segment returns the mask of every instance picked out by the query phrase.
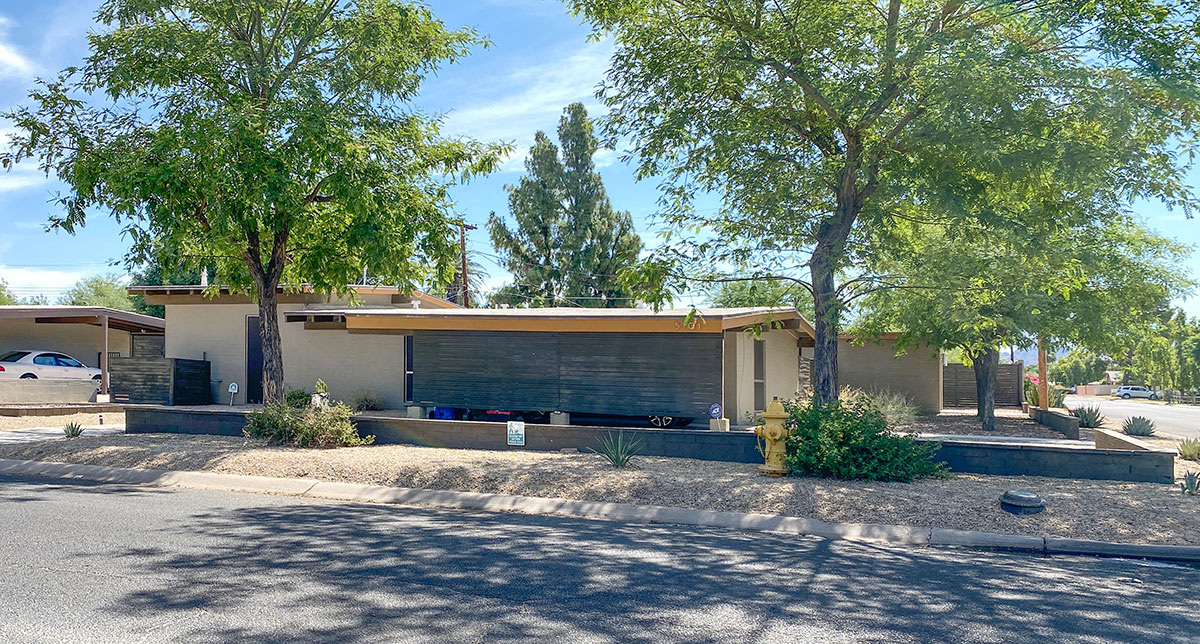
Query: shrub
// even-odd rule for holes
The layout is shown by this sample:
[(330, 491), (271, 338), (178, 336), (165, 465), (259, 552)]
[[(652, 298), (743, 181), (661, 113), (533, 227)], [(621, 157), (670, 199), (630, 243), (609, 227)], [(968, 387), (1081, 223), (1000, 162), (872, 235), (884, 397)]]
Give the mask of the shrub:
[(75, 422), (70, 422), (64, 426), (63, 430), (66, 438), (73, 438), (81, 436), (83, 429), (82, 424)]
[(1146, 437), (1154, 435), (1156, 430), (1156, 426), (1154, 422), (1144, 417), (1139, 416), (1135, 416), (1124, 421), (1122, 429), (1125, 434), (1132, 436), (1139, 436)]
[[(1033, 375), (1026, 374), (1024, 378), (1024, 400), (1032, 407), (1040, 406), (1040, 399), (1038, 381)], [(1048, 385), (1047, 389), (1048, 405), (1052, 408), (1063, 408), (1065, 397), (1069, 391), (1065, 388), (1056, 385)]]
[(1178, 449), (1182, 459), (1195, 461), (1200, 461), (1200, 438), (1190, 438), (1182, 440)]
[(322, 379), (318, 379), (315, 383), (314, 388), (315, 393), (319, 394), (324, 395), (328, 393), (328, 388), (326, 384)]
[(309, 407), (302, 409), (295, 409), (285, 404), (274, 403), (250, 414), (244, 433), (249, 438), (264, 439), (271, 443), (292, 445), (300, 447), (329, 447), (366, 445), (374, 442), (374, 436), (360, 437), (351, 420), (351, 409), (345, 405), (338, 403), (323, 407)]
[(1098, 405), (1085, 405), (1072, 410), (1069, 412), (1079, 420), (1079, 426), (1085, 428), (1096, 428), (1102, 425), (1104, 418)]
[(623, 432), (618, 432), (615, 438), (610, 431), (600, 441), (600, 450), (592, 450), (601, 455), (614, 467), (626, 467), (643, 446), (641, 440), (626, 440)]
[(784, 404), (788, 411), (785, 459), (792, 473), (835, 478), (909, 482), (916, 478), (945, 476), (946, 465), (933, 459), (938, 445), (917, 443), (913, 434), (896, 434), (889, 432), (884, 415), (867, 401), (855, 400), (824, 405), (792, 401)]
[(358, 412), (375, 411), (380, 411), (387, 408), (383, 399), (372, 391), (367, 390), (363, 390), (355, 393), (350, 402), (350, 406), (353, 410)]
[(886, 389), (877, 389), (864, 394), (865, 399), (876, 409), (882, 413), (889, 429), (911, 424), (915, 421), (919, 407), (903, 394)]
[(288, 391), (285, 396), (285, 401), (287, 406), (294, 409), (302, 409), (310, 406), (311, 402), (311, 396), (306, 390), (300, 389)]

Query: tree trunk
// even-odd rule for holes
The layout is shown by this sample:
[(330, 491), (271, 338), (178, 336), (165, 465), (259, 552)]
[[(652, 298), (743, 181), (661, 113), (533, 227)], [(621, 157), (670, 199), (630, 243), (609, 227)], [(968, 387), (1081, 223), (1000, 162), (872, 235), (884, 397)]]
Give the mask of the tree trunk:
[(995, 400), (996, 380), (999, 362), (999, 351), (995, 348), (989, 348), (982, 354), (973, 358), (973, 367), (976, 379), (977, 395), (977, 414), (981, 421), (981, 426), (984, 431), (995, 431)]
[(259, 286), (258, 301), (261, 344), (263, 363), (263, 402), (267, 404), (283, 400), (285, 392), (281, 338), (278, 309), (277, 284), (263, 284)]
[(810, 271), (813, 288), (815, 319), (814, 358), (811, 366), (813, 393), (817, 403), (822, 404), (837, 401), (839, 392), (838, 371), (838, 334), (841, 304), (835, 289), (835, 260), (828, 253), (817, 251), (813, 255)]

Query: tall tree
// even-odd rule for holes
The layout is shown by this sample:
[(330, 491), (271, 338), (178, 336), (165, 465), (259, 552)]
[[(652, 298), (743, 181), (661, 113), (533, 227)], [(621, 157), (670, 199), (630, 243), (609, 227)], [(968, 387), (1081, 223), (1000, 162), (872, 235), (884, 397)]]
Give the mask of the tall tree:
[[(207, 266), (196, 269), (165, 265), (159, 261), (153, 261), (136, 269), (131, 272), (131, 284), (141, 286), (180, 285), (198, 285), (202, 282), (200, 274), (202, 270), (207, 270)], [(165, 306), (147, 304), (144, 296), (136, 295), (131, 297), (134, 312), (161, 318), (165, 317)], [(213, 277), (210, 270), (209, 277)]]
[(127, 288), (124, 281), (120, 275), (110, 273), (106, 274), (95, 275), (81, 279), (58, 299), (58, 303), (62, 305), (79, 306), (98, 306), (127, 311), (135, 311), (136, 307), (132, 299), (127, 292)]
[(970, 359), (975, 371), (981, 424), (985, 430), (994, 429), (995, 378), (1001, 345), (1032, 346), (1040, 335), (1050, 347), (1076, 346), (1102, 353), (1117, 345), (1126, 331), (1158, 319), (1172, 297), (1185, 293), (1191, 283), (1179, 275), (1186, 247), (1151, 233), (1125, 217), (1099, 225), (1076, 228), (1041, 237), (1029, 237), (1023, 229), (977, 226), (938, 227), (926, 224), (909, 224), (906, 235), (894, 234), (886, 252), (876, 258), (876, 267), (905, 286), (875, 291), (863, 299), (859, 330), (868, 335), (897, 330), (901, 347), (928, 345), (943, 349), (958, 347)]
[(445, 193), (449, 182), (493, 169), (506, 148), (439, 136), (439, 123), (411, 106), (425, 76), (484, 42), (471, 30), (449, 31), (424, 5), (395, 0), (109, 0), (98, 10), (99, 29), (89, 34), (90, 54), (79, 70), (72, 68), (30, 93), (35, 105), (7, 114), (17, 127), (14, 150), (0, 157), (4, 166), (32, 157), (71, 188), (52, 224), (70, 231), (84, 224), (88, 213), (102, 208), (124, 224), (134, 243), (126, 261), (136, 265), (157, 257), (186, 258), (193, 269), (209, 265), (235, 290), (252, 294), (261, 315), (265, 400), (279, 400), (284, 391), (276, 292), (306, 284), (317, 291), (343, 294), (367, 267), (389, 283), (412, 288), (433, 272), (448, 280), (457, 252)]
[(774, 307), (789, 306), (806, 316), (812, 316), (813, 308), (811, 293), (807, 290), (792, 282), (784, 280), (766, 280), (762, 281), (748, 280), (721, 283), (709, 289), (709, 300), (714, 307), (756, 307), (767, 306)]
[(592, 157), (600, 147), (583, 104), (575, 103), (565, 108), (558, 130), (561, 152), (544, 132), (538, 131), (525, 164), (527, 174), (518, 185), (508, 187), (510, 211), (516, 221), (513, 229), (493, 212), (487, 224), (493, 245), (515, 280), (493, 296), (493, 302), (524, 306), (554, 306), (562, 303), (593, 307), (633, 306), (630, 294), (617, 275), (638, 259), (642, 246), (628, 212), (613, 211)]
[(1055, 360), (1049, 364), (1049, 373), (1052, 380), (1060, 385), (1069, 386), (1084, 385), (1103, 379), (1110, 363), (1108, 359), (1102, 356), (1085, 349), (1074, 349), (1064, 357)]
[[(656, 301), (667, 300), (672, 284), (726, 265), (758, 276), (806, 281), (815, 298), (814, 390), (819, 401), (837, 397), (837, 336), (847, 301), (870, 289), (889, 287), (888, 280), (860, 272), (838, 284), (839, 272), (857, 268), (876, 251), (870, 242), (902, 221), (914, 218), (990, 219), (1016, 226), (1032, 224), (1020, 199), (992, 200), (994, 187), (1017, 184), (1033, 194), (1056, 175), (1113, 166), (1113, 190), (1126, 196), (1151, 193), (1179, 203), (1190, 199), (1172, 148), (1172, 134), (1191, 133), (1197, 63), (1195, 2), (1102, 0), (1086, 3), (993, 0), (850, 2), (802, 0), (571, 0), (570, 5), (618, 43), (602, 94), (612, 108), (605, 120), (611, 134), (632, 138), (641, 177), (662, 177), (666, 220), (673, 225), (656, 260), (630, 276), (651, 284), (666, 283)], [(718, 193), (724, 206), (712, 214), (693, 209), (695, 193)]]

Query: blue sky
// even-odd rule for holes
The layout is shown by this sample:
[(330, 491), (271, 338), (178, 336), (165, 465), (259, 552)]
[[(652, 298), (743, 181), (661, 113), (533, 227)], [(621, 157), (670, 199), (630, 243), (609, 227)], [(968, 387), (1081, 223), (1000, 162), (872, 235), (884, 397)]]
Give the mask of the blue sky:
[[(453, 190), (456, 207), (471, 223), (482, 224), (490, 211), (507, 212), (506, 186), (521, 178), (523, 157), (537, 129), (553, 132), (563, 107), (574, 101), (583, 101), (594, 115), (601, 109), (592, 94), (604, 75), (613, 44), (588, 41), (589, 30), (554, 0), (442, 0), (428, 3), (450, 27), (472, 26), (494, 43), (430, 78), (419, 102), (426, 111), (445, 113), (445, 133), (516, 143), (518, 151), (498, 173)], [(44, 231), (44, 223), (56, 207), (48, 201), (61, 187), (29, 166), (0, 176), (0, 275), (19, 296), (43, 294), (53, 300), (79, 278), (93, 273), (124, 270), (107, 266), (122, 256), (126, 245), (116, 224), (99, 215), (75, 236)], [(7, 2), (0, 4), (0, 111), (26, 102), (26, 94), (35, 76), (49, 76), (85, 57), (87, 50), (86, 36), (101, 0), (47, 0), (23, 3)], [(656, 243), (651, 223), (659, 193), (654, 182), (634, 182), (632, 169), (621, 162), (615, 152), (605, 151), (596, 158), (614, 207), (631, 212), (648, 245)], [(1148, 226), (1188, 244), (1200, 244), (1200, 221), (1188, 220), (1153, 203), (1138, 207)], [(484, 253), (492, 253), (485, 231), (474, 231), (471, 248)], [(504, 272), (484, 256), (492, 288), (504, 282)], [(1200, 297), (1182, 303), (1192, 316), (1200, 316)], [(1200, 253), (1193, 253), (1187, 269), (1200, 276)], [(1191, 185), (1200, 184), (1200, 171), (1191, 172)], [(0, 136), (10, 124), (0, 121)]]

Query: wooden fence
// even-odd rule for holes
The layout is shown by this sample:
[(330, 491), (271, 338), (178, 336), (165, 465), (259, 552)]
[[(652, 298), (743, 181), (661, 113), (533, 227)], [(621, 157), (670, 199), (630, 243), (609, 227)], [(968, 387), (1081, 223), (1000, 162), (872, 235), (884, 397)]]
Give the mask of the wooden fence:
[(211, 404), (212, 398), (210, 377), (211, 367), (209, 361), (166, 358), (131, 357), (110, 359), (110, 391), (114, 396), (131, 403), (140, 403), (170, 405), (200, 405)]
[[(977, 405), (977, 393), (975, 376), (973, 368), (958, 364), (945, 365), (943, 371), (943, 406), (948, 407), (973, 407)], [(1020, 406), (1023, 400), (1023, 387), (1024, 367), (1023, 360), (1015, 363), (999, 365), (996, 380), (996, 406)]]

